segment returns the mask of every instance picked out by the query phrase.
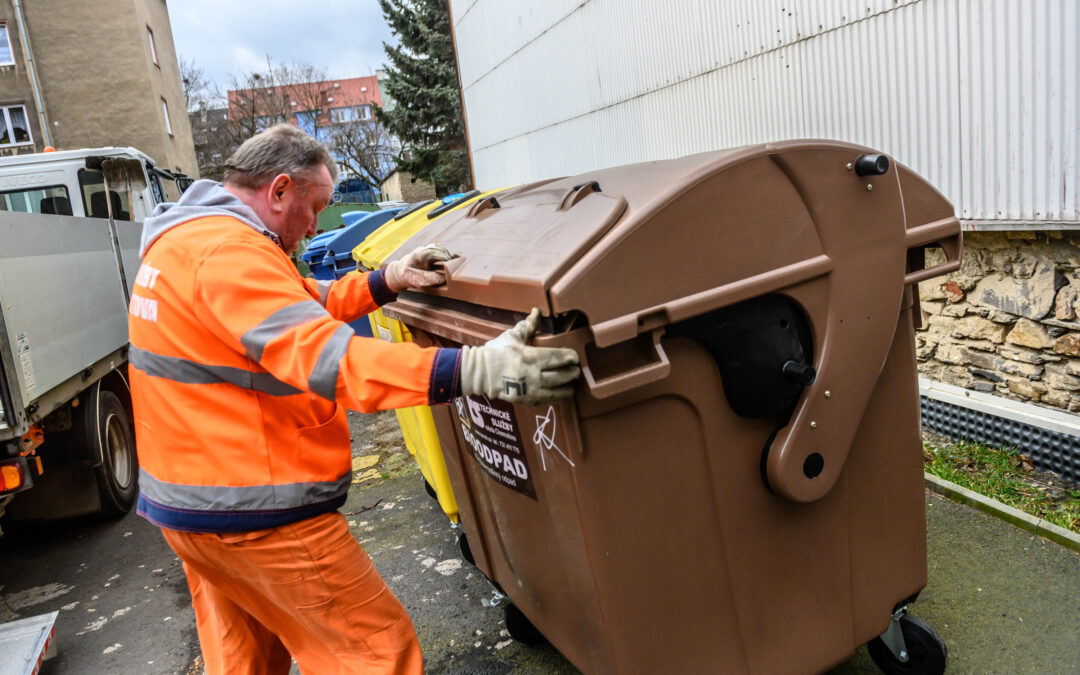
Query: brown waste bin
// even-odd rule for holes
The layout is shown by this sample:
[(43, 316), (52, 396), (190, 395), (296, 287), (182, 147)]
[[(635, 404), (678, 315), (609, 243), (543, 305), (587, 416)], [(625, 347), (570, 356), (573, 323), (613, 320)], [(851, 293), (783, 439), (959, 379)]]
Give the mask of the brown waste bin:
[[(546, 319), (533, 345), (573, 347), (582, 358), (583, 377), (574, 399), (532, 409), (472, 396), (435, 410), (437, 428), (474, 563), (567, 658), (587, 673), (816, 672), (838, 663), (869, 640), (880, 665), (903, 672), (936, 672), (944, 665), (944, 646), (928, 626), (900, 612), (926, 585), (925, 512), (913, 328), (920, 318), (916, 282), (959, 267), (961, 231), (951, 205), (919, 176), (864, 147), (829, 141), (792, 141), (609, 169), (509, 190), (440, 220), (398, 250), (438, 241), (462, 257), (449, 262), (447, 286), (424, 293), (404, 293), (383, 311), (406, 324), (420, 344), (481, 345), (539, 306)], [(926, 270), (923, 253), (928, 245), (944, 248), (946, 262)], [(510, 610), (507, 626), (520, 635), (519, 614)]]

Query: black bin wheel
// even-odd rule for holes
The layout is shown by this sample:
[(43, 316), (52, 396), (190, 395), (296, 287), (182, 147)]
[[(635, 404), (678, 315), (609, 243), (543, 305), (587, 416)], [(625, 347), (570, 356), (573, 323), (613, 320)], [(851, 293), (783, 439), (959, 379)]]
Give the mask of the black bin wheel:
[(429, 496), (433, 499), (437, 499), (437, 494), (433, 486), (428, 482), (426, 478), (423, 478), (424, 486), (425, 490)]
[(515, 605), (508, 602), (505, 606), (505, 622), (507, 630), (511, 638), (526, 645), (538, 645), (546, 642), (545, 637)]
[(947, 661), (947, 648), (945, 643), (933, 628), (924, 621), (910, 614), (906, 614), (900, 618), (901, 629), (907, 649), (909, 660), (905, 662), (898, 661), (880, 637), (868, 643), (867, 648), (874, 663), (887, 675), (904, 675), (908, 674), (927, 675), (939, 675), (945, 672)]
[(467, 536), (464, 531), (458, 534), (457, 542), (463, 559), (472, 565), (475, 565), (475, 561)]

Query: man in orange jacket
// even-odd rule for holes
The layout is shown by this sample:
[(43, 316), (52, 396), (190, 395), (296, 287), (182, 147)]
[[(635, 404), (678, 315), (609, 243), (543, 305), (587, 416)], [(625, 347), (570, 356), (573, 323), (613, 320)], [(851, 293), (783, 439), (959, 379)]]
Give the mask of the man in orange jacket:
[(138, 513), (157, 525), (183, 562), (192, 596), (207, 673), (287, 673), (294, 658), (304, 672), (421, 673), (423, 660), (411, 621), (351, 534), (339, 509), (351, 483), (351, 455), (345, 409), (369, 411), (448, 402), (461, 395), (482, 393), (527, 405), (569, 396), (579, 371), (574, 351), (526, 346), (537, 326), (538, 312), (489, 344), (478, 348), (436, 349), (356, 337), (347, 324), (390, 300), (402, 289), (439, 284), (444, 278), (430, 267), (451, 255), (439, 246), (424, 247), (382, 270), (329, 282), (301, 278), (289, 257), (302, 239), (315, 233), (317, 215), (330, 199), (337, 169), (327, 149), (295, 127), (280, 124), (248, 140), (228, 159), (223, 184), (198, 180), (176, 204), (161, 204), (144, 226), (140, 267), (129, 307), (130, 371), (140, 469)]

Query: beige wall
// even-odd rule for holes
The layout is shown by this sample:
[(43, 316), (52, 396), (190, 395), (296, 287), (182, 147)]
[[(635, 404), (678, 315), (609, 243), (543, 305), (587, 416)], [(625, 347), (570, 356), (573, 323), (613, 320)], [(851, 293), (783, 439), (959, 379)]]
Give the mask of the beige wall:
[(387, 201), (402, 201), (413, 202), (435, 198), (436, 194), (435, 185), (424, 181), (413, 179), (412, 175), (408, 173), (397, 171), (390, 176), (379, 188)]
[[(23, 8), (54, 146), (57, 150), (106, 146), (132, 146), (150, 155), (160, 166), (198, 178), (198, 170), (165, 0), (51, 0), (25, 3)], [(27, 99), (28, 114), (33, 102), (20, 51), (14, 77), (0, 70), (0, 100), (18, 96)], [(0, 11), (12, 15), (8, 33), (17, 33), (10, 0), (0, 0)], [(151, 58), (147, 27), (154, 33), (158, 65)], [(167, 133), (161, 99), (168, 103), (172, 134)], [(41, 140), (35, 124), (35, 141)], [(176, 198), (175, 189), (168, 190)]]
[(136, 13), (143, 26), (143, 41), (146, 45), (145, 29), (148, 25), (154, 32), (159, 66), (154, 66), (149, 57), (149, 50), (146, 46), (146, 64), (151, 86), (159, 101), (157, 113), (160, 117), (160, 98), (168, 100), (173, 136), (168, 137), (162, 120), (159, 133), (168, 160), (160, 162), (170, 169), (181, 171), (193, 178), (199, 178), (198, 166), (179, 70), (178, 57), (173, 39), (165, 0), (135, 0)]

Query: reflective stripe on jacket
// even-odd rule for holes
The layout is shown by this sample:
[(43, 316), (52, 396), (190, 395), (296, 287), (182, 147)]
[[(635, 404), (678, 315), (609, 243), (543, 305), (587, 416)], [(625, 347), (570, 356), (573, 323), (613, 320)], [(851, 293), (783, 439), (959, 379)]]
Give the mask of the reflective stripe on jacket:
[(393, 298), (380, 273), (352, 274), (332, 283), (301, 278), (288, 256), (270, 239), (234, 217), (216, 216), (195, 219), (162, 233), (151, 246), (137, 275), (129, 309), (130, 375), (140, 468), (139, 513), (164, 528), (207, 532), (244, 531), (279, 526), (340, 507), (351, 482), (351, 453), (345, 408), (366, 412), (450, 401), (458, 392), (459, 350), (435, 349), (358, 337), (345, 322), (355, 320)]

